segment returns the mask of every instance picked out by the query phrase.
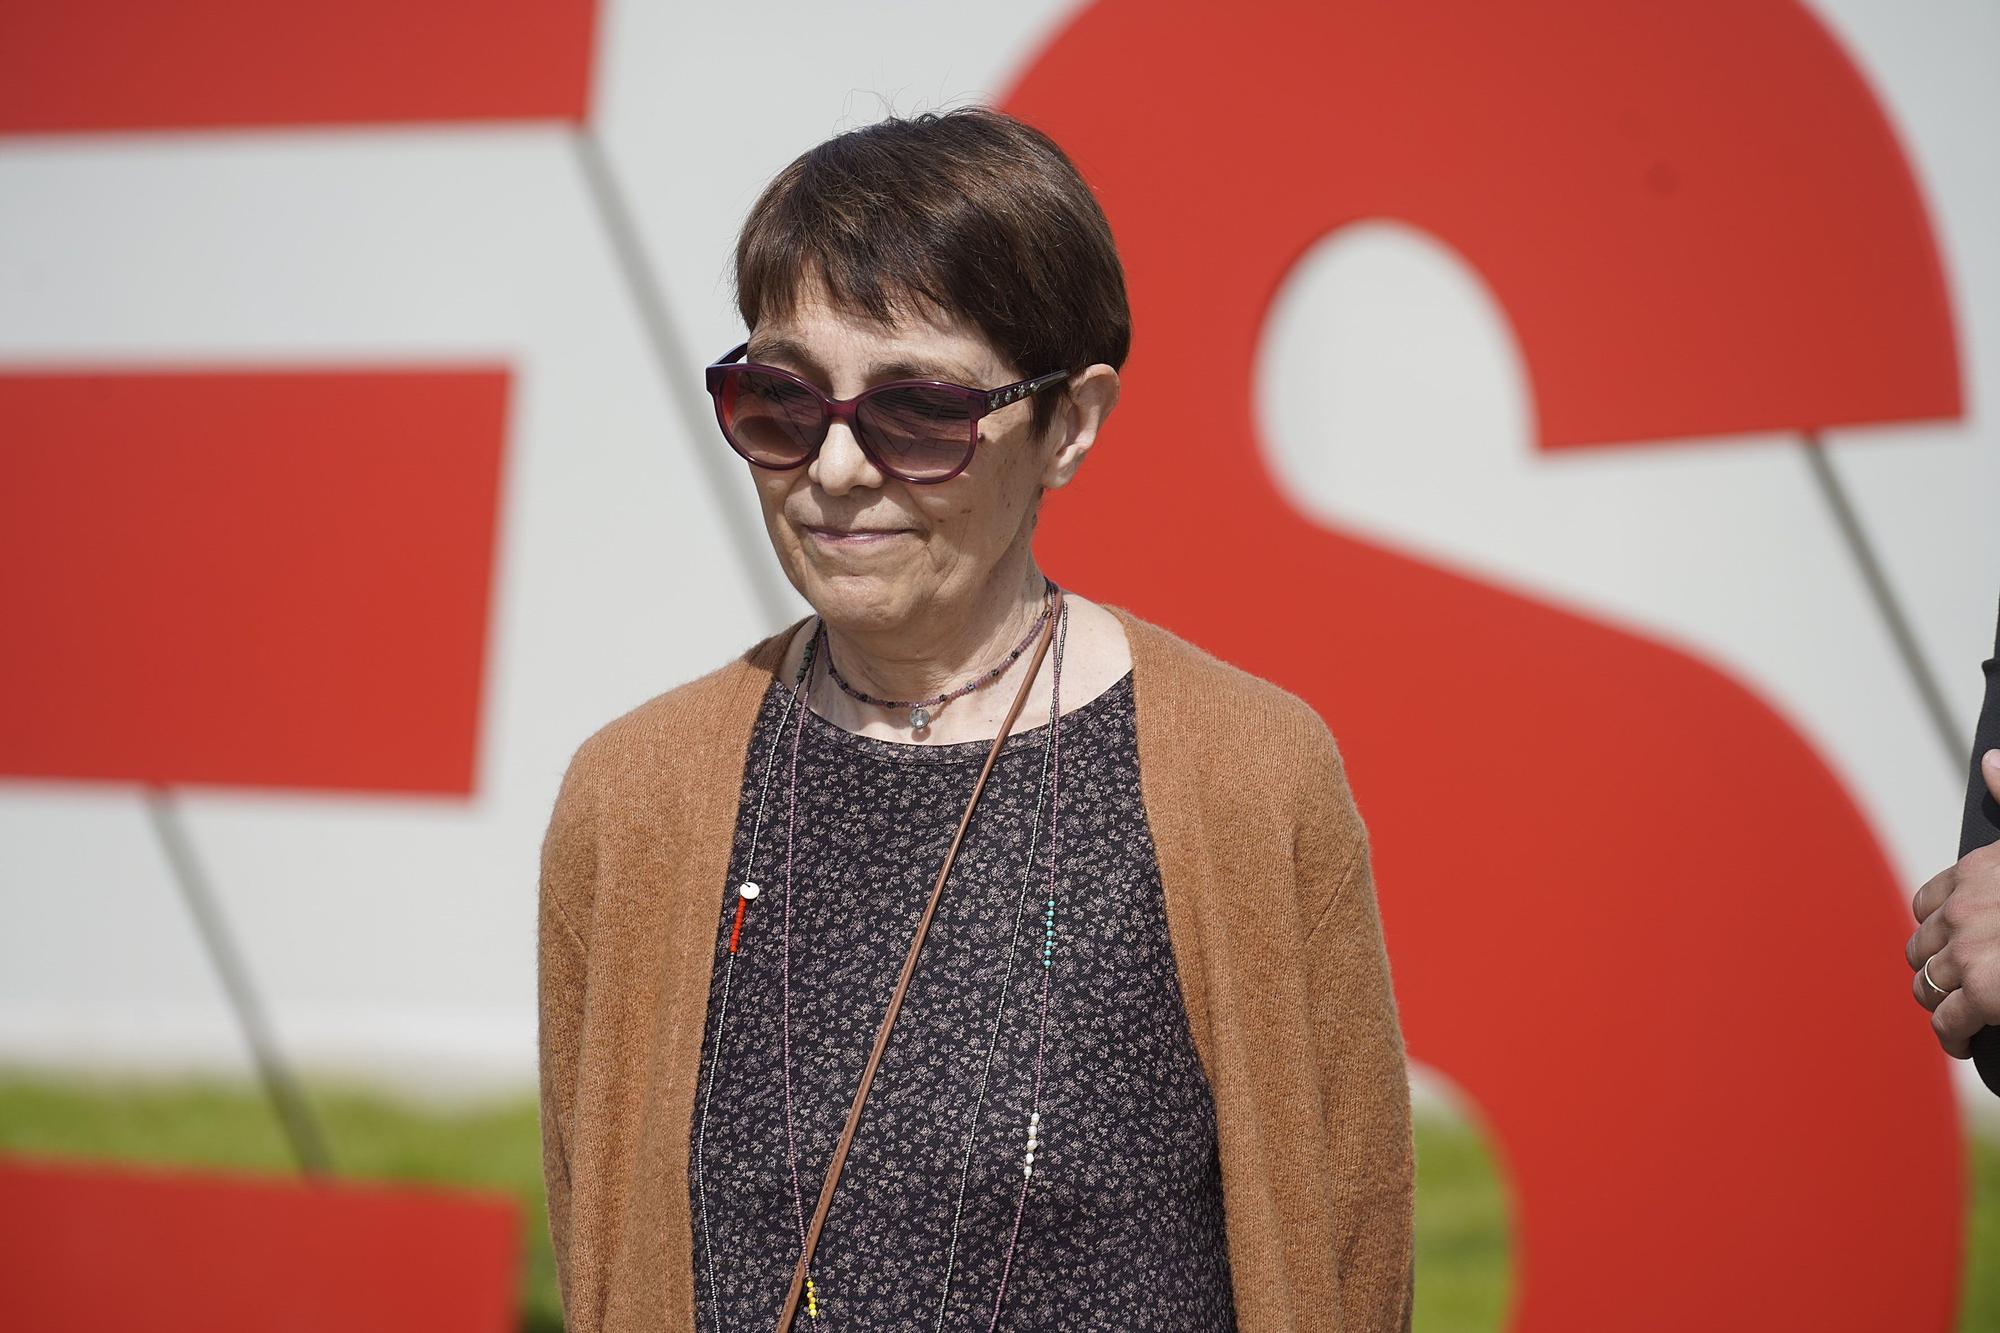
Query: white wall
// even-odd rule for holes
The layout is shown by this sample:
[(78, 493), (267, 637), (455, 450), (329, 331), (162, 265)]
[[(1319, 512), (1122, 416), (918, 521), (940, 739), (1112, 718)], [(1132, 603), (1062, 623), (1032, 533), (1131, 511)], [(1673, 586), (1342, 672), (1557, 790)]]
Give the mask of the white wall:
[[(765, 4), (756, 36), (715, 8), (624, 0), (603, 23), (590, 136), (548, 125), (0, 139), (0, 364), (501, 358), (514, 373), (480, 774), (470, 801), (369, 799), (202, 788), (178, 793), (188, 828), (292, 1058), (427, 1086), (533, 1080), (535, 855), (557, 781), (575, 744), (603, 720), (725, 658), (802, 607), (768, 558), (744, 567), (733, 552), (764, 545), (746, 479), (708, 426), (697, 368), (739, 335), (725, 275), (735, 228), (765, 179), (814, 141), (881, 115), (993, 98), (1071, 7), (1047, 2), (971, 9), (886, 3)], [(1335, 236), (1304, 259), (1265, 328), (1265, 413), (1280, 469), (1306, 505), (1389, 542), (1677, 642), (1748, 682), (1827, 753), (1862, 800), (1911, 890), (1953, 856), (1963, 773), (1947, 766), (1795, 444), (1781, 436), (1747, 447), (1587, 451), (1531, 466), (1515, 354), (1475, 274), (1418, 233), (1375, 225)], [(1989, 137), (2000, 116), (2000, 11), (1981, 1), (1816, 0), (1884, 102), (1929, 198), (1959, 316), (1969, 407), (1962, 423), (1834, 431), (1832, 456), (1969, 739), (2000, 579), (2000, 269), (2000, 168)], [(244, 1049), (136, 792), (101, 784), (0, 782), (0, 1061), (243, 1069)], [(604, 179), (635, 216), (684, 365), (663, 383), (605, 226)], [(1308, 414), (1278, 388), (1303, 367), (1335, 381), (1335, 412)], [(1420, 478), (1360, 440), (1422, 438), (1430, 466)], [(1627, 555), (1670, 531), (1700, 535), (1671, 567)], [(1408, 415), (1410, 377), (1437, 391), (1421, 419)]]

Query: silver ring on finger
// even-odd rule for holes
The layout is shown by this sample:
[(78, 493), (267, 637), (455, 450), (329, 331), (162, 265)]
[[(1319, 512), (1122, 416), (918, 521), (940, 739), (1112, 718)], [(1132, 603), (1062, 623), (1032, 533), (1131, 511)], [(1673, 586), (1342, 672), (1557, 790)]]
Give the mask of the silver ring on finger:
[(1927, 959), (1920, 971), (1923, 980), (1937, 995), (1940, 1002), (1951, 993), (1948, 989), (1941, 987), (1931, 978), (1928, 969), (1931, 959)]

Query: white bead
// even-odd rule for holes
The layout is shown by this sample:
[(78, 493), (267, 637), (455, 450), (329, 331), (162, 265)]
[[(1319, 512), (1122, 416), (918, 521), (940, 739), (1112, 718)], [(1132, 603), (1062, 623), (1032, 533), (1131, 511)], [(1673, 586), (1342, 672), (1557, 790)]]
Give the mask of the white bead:
[(739, 888), (740, 896), (747, 900), (754, 900), (761, 893), (761, 886), (754, 881), (745, 881)]
[(919, 729), (924, 728), (929, 724), (931, 716), (927, 708), (919, 706), (913, 709), (910, 716), (911, 727)]

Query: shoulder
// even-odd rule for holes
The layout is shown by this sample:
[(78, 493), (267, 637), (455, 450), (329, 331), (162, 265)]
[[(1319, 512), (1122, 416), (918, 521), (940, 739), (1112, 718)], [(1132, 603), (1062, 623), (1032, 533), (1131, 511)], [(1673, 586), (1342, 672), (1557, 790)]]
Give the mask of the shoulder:
[(1309, 701), (1272, 681), (1222, 659), (1161, 626), (1114, 607), (1132, 645), (1142, 778), (1163, 818), (1171, 806), (1205, 824), (1229, 828), (1234, 837), (1263, 836), (1287, 847), (1296, 860), (1344, 864), (1368, 838), (1348, 777), (1344, 756), (1331, 728)]
[(1285, 767), (1339, 764), (1339, 749), (1331, 730), (1316, 709), (1301, 696), (1268, 679), (1218, 657), (1167, 628), (1115, 606), (1111, 610), (1125, 626), (1133, 657), (1135, 691), (1145, 696), (1161, 749), (1240, 757), (1259, 752), (1279, 757)]

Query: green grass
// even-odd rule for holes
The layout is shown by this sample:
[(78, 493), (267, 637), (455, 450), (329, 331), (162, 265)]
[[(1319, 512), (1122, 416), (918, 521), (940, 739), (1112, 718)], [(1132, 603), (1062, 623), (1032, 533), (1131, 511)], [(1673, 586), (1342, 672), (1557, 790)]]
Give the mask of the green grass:
[[(268, 1104), (255, 1089), (241, 1084), (179, 1080), (170, 1083), (0, 1074), (0, 1153), (293, 1174), (291, 1154)], [(537, 1109), (532, 1096), (455, 1112), (425, 1108), (342, 1084), (312, 1080), (307, 1091), (328, 1137), (337, 1174), (348, 1178), (466, 1185), (510, 1195), (520, 1204), (528, 1261), (520, 1278), (523, 1333), (560, 1333), (560, 1313), (541, 1190)], [(1480, 1133), (1456, 1119), (1428, 1113), (1418, 1120), (1417, 1333), (1493, 1333), (1508, 1309), (1511, 1253), (1505, 1196)], [(1967, 1254), (2000, 1254), (2000, 1142), (1972, 1140), (1972, 1200)], [(1959, 1333), (2000, 1329), (2000, 1266), (1966, 1264)]]
[(1481, 1133), (1454, 1116), (1428, 1112), (1417, 1117), (1418, 1202), (1416, 1212), (1416, 1278), (1414, 1333), (1492, 1333), (1502, 1327), (1511, 1292), (1511, 1248), (1506, 1196)]

